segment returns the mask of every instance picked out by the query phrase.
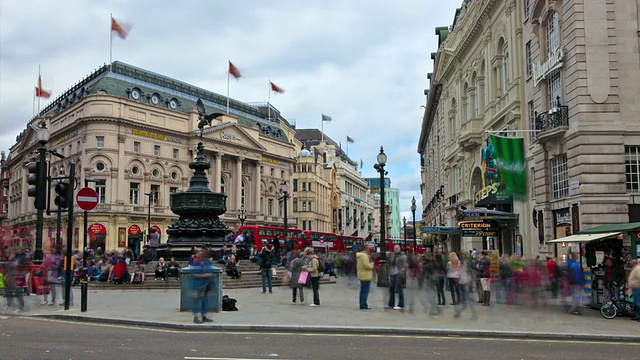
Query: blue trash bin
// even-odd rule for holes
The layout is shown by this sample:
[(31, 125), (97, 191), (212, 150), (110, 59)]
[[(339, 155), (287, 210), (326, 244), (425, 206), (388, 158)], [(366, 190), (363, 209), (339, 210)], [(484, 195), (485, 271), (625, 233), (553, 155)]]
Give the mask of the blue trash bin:
[[(192, 289), (193, 277), (196, 268), (189, 266), (181, 269), (181, 286), (180, 307), (180, 311), (191, 311), (193, 308), (194, 290)], [(214, 266), (210, 266), (206, 270), (212, 274), (213, 290), (209, 295), (210, 312), (222, 312), (222, 294), (220, 278), (220, 274), (222, 273), (222, 269)], [(200, 272), (200, 268), (196, 271)]]

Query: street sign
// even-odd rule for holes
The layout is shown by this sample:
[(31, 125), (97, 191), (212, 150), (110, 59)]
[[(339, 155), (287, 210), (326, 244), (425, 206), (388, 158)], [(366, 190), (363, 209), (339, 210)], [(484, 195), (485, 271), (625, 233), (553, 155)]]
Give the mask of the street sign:
[(94, 189), (86, 187), (79, 190), (76, 196), (76, 203), (82, 210), (87, 211), (91, 211), (97, 206), (98, 202), (98, 195)]

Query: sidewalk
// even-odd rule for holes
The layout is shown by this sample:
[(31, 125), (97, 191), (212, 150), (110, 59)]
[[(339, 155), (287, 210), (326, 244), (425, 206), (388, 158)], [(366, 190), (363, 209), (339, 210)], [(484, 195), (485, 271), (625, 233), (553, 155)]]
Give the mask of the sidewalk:
[[(313, 308), (308, 306), (312, 297), (312, 291), (305, 289), (305, 304), (291, 304), (291, 290), (287, 287), (276, 287), (273, 294), (261, 294), (260, 288), (223, 290), (223, 294), (237, 299), (239, 311), (210, 314), (214, 320), (213, 324), (196, 325), (190, 312), (179, 312), (180, 293), (178, 289), (137, 291), (125, 290), (88, 290), (88, 312), (80, 313), (80, 290), (74, 287), (75, 306), (66, 311), (60, 306), (39, 306), (42, 296), (26, 296), (27, 310), (17, 314), (21, 316), (40, 316), (84, 321), (185, 329), (241, 330), (292, 331), (409, 334), (444, 336), (476, 336), (519, 337), (553, 339), (573, 339), (617, 341), (622, 339), (640, 341), (640, 324), (625, 317), (620, 317), (610, 320), (603, 319), (597, 310), (585, 308), (581, 317), (563, 313), (560, 307), (551, 305), (544, 309), (532, 310), (524, 306), (512, 306), (493, 304), (489, 307), (476, 306), (479, 319), (471, 322), (469, 309), (464, 311), (461, 318), (453, 318), (453, 306), (445, 305), (441, 314), (434, 316), (428, 315), (418, 299), (414, 312), (405, 311), (383, 310), (384, 299), (388, 289), (372, 286), (368, 303), (374, 310), (364, 311), (358, 309), (358, 287), (341, 276), (336, 284), (322, 285), (320, 289), (321, 307)], [(5, 310), (0, 310), (3, 314), (13, 314)]]

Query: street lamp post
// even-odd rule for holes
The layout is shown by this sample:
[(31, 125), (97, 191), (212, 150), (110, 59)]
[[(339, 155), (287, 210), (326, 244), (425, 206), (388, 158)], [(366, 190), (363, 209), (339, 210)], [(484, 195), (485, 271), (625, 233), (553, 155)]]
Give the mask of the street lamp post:
[(151, 205), (153, 192), (148, 192), (150, 193), (145, 193), (146, 196), (148, 196), (148, 215), (147, 220), (148, 224), (147, 229), (147, 241), (149, 238), (150, 233), (151, 235)]
[(411, 203), (411, 209), (413, 221), (413, 240), (414, 250), (414, 254), (416, 254), (417, 250), (417, 245), (416, 234), (417, 230), (415, 217), (416, 207), (416, 202), (415, 197), (413, 197)]
[(404, 252), (407, 252), (407, 234), (406, 221), (406, 217), (403, 216), (403, 223), (404, 241)]
[(284, 238), (283, 242), (287, 240), (287, 232), (288, 228), (287, 219), (287, 207), (288, 187), (288, 186), (285, 180), (281, 186), (281, 189), (283, 193), (283, 198), (282, 196), (284, 208), (284, 225), (283, 223), (284, 231)]
[(384, 177), (387, 173), (384, 169), (387, 160), (387, 156), (384, 152), (383, 147), (381, 145), (379, 154), (377, 156), (377, 163), (373, 166), (380, 174), (380, 182), (379, 186), (380, 192), (380, 247), (380, 261), (379, 266), (377, 287), (384, 287), (388, 286), (388, 277), (386, 259), (386, 250), (385, 237), (386, 239), (385, 204)]
[[(40, 176), (48, 177), (48, 172), (44, 169), (47, 169), (45, 156), (47, 151), (46, 144), (48, 143), (50, 136), (50, 132), (47, 127), (45, 122), (43, 121), (37, 131), (38, 142), (40, 146), (37, 150), (40, 164), (42, 171), (40, 171)], [(35, 248), (34, 255), (34, 260), (39, 262), (43, 260), (43, 249), (42, 251), (43, 233), (44, 209), (37, 209), (36, 230)], [(48, 192), (48, 188), (43, 189), (38, 190)]]
[(238, 218), (241, 224), (241, 228), (243, 226), (246, 219), (247, 217), (245, 208), (243, 203), (240, 210), (238, 210), (237, 214), (237, 218)]

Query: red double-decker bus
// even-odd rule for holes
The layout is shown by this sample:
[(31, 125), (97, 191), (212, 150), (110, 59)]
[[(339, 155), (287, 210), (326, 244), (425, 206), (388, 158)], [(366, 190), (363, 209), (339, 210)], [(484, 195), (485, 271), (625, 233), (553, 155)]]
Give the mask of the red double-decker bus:
[(307, 230), (302, 230), (305, 241), (306, 246), (312, 247), (318, 251), (324, 252), (329, 251), (335, 251), (339, 252), (344, 251), (344, 247), (341, 239), (336, 234), (332, 233), (323, 232)]
[(344, 251), (361, 251), (364, 245), (364, 239), (360, 237), (354, 236), (341, 235), (340, 237)]
[[(246, 231), (252, 238), (253, 242), (257, 247), (259, 249), (268, 244), (272, 245), (274, 237), (278, 236), (280, 243), (280, 247), (284, 249), (284, 244), (285, 236), (283, 227), (268, 226), (262, 225), (246, 225), (239, 228), (239, 231), (244, 232)], [(292, 228), (288, 228), (286, 236), (296, 241), (295, 249), (300, 249), (306, 246), (305, 236), (301, 229)]]
[[(413, 239), (406, 239), (406, 241), (403, 239), (385, 239), (385, 247), (387, 251), (393, 252), (395, 245), (400, 245), (402, 251), (408, 253), (413, 253), (414, 251)], [(417, 246), (417, 253), (420, 254), (425, 253), (426, 249), (422, 244), (418, 243)], [(404, 247), (406, 243), (406, 248)]]

